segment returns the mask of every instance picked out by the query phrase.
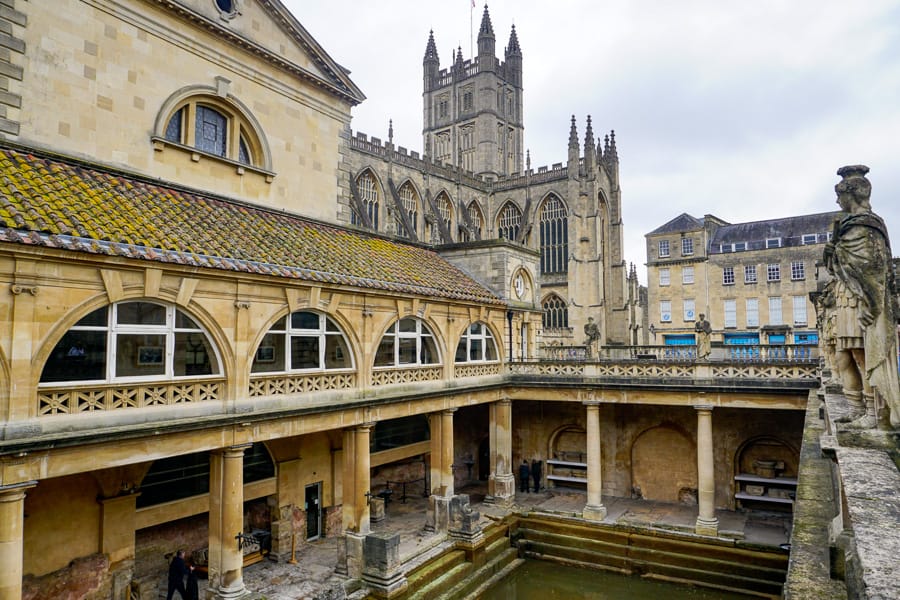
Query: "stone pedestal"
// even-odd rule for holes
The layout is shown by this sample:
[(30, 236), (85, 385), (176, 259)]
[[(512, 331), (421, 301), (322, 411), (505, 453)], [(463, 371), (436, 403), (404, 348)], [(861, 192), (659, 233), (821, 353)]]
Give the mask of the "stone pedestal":
[(270, 558), (275, 558), (280, 562), (290, 560), (293, 548), (293, 505), (289, 505), (278, 508), (278, 519), (271, 522), (271, 545)]
[(460, 494), (450, 498), (449, 507), (449, 513), (448, 534), (466, 546), (473, 547), (480, 543), (483, 538), (483, 532), (480, 523), (480, 513), (472, 510), (468, 494)]
[(503, 475), (492, 475), (489, 481), (489, 486), (492, 490), (492, 494), (485, 498), (485, 502), (489, 504), (510, 504), (514, 499), (516, 487), (515, 476), (511, 473)]
[(436, 495), (429, 496), (429, 505), (426, 514), (426, 521), (425, 530), (432, 532), (447, 532), (449, 525), (449, 512), (450, 498)]
[(375, 523), (382, 521), (386, 517), (385, 504), (385, 499), (374, 497), (369, 500), (370, 522)]
[(346, 532), (344, 535), (344, 544), (338, 544), (338, 559), (336, 572), (345, 575), (350, 578), (358, 579), (362, 577), (364, 564), (364, 542), (366, 535), (353, 532)]
[(392, 598), (404, 593), (407, 587), (407, 580), (403, 575), (399, 553), (400, 537), (398, 533), (373, 533), (366, 536), (363, 543), (363, 559), (364, 563), (362, 577), (363, 581), (368, 585), (375, 596), (381, 598)]

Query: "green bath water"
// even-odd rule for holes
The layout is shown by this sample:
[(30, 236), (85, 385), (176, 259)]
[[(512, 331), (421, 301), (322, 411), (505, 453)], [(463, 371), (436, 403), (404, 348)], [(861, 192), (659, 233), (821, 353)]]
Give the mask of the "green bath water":
[(715, 600), (746, 600), (752, 596), (683, 585), (666, 583), (602, 571), (597, 571), (565, 566), (545, 561), (527, 560), (521, 567), (482, 596), (482, 600)]

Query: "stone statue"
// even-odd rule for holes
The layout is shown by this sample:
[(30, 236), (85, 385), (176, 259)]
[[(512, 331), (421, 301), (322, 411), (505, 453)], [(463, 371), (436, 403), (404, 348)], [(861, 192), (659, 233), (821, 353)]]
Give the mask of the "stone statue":
[(697, 359), (705, 359), (709, 357), (711, 353), (711, 342), (710, 338), (712, 331), (711, 325), (703, 313), (699, 313), (699, 319), (695, 324), (695, 331), (697, 335)]
[(588, 349), (588, 354), (590, 355), (595, 345), (599, 343), (601, 335), (598, 325), (594, 321), (593, 317), (588, 317), (588, 321), (584, 326), (585, 337), (584, 344)]
[(830, 376), (826, 382), (830, 385), (840, 385), (840, 374), (836, 364), (836, 351), (837, 339), (835, 331), (836, 317), (835, 280), (831, 279), (822, 287), (821, 291), (811, 295), (816, 311), (817, 320), (816, 324), (820, 337), (820, 345), (824, 354), (824, 368)]
[(871, 428), (888, 420), (895, 427), (900, 426), (900, 384), (898, 378), (896, 319), (893, 295), (893, 269), (887, 229), (882, 219), (873, 213), (869, 201), (872, 186), (865, 176), (869, 170), (865, 165), (844, 166), (836, 172), (842, 179), (835, 187), (838, 203), (845, 214), (835, 223), (832, 241), (825, 246), (824, 259), (827, 268), (834, 277), (836, 354), (835, 360), (840, 376), (843, 392), (851, 407), (851, 413), (842, 420), (849, 422), (848, 427)]

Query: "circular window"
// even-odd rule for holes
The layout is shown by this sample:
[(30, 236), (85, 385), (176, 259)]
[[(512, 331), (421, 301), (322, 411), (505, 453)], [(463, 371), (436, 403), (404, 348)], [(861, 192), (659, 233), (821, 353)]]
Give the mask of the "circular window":
[(235, 10), (235, 4), (234, 0), (215, 0), (215, 3), (219, 10), (225, 13), (233, 13)]

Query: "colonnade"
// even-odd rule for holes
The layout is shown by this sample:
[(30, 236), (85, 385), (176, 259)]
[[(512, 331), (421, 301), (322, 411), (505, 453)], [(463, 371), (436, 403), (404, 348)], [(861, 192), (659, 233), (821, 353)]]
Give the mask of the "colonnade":
[[(209, 564), (210, 586), (221, 600), (235, 600), (249, 595), (242, 580), (243, 482), (243, 453), (251, 444), (226, 447), (212, 452), (210, 463), (209, 528)], [(361, 536), (370, 534), (370, 437), (374, 424), (368, 423), (345, 429), (343, 435), (343, 483), (342, 514), (344, 531)], [(21, 598), (25, 494), (38, 482), (0, 486), (0, 598)], [(490, 473), (488, 497), (499, 502), (511, 500), (515, 494), (515, 479), (512, 470), (512, 404), (508, 399), (491, 403), (489, 409)], [(715, 487), (711, 405), (697, 405), (697, 462), (699, 507), (696, 528), (697, 534), (718, 535), (718, 521), (715, 515)], [(454, 495), (454, 409), (445, 409), (429, 415), (431, 431), (431, 495), (447, 498)], [(134, 551), (134, 495), (101, 499), (101, 550), (120, 560), (122, 552)], [(587, 499), (583, 514), (585, 520), (602, 521), (608, 512), (602, 501), (602, 471), (600, 402), (586, 402)]]

